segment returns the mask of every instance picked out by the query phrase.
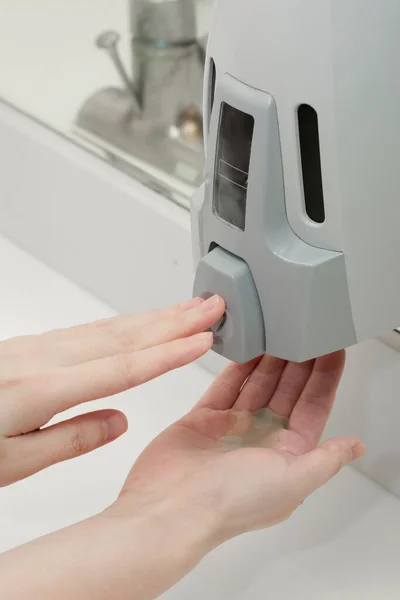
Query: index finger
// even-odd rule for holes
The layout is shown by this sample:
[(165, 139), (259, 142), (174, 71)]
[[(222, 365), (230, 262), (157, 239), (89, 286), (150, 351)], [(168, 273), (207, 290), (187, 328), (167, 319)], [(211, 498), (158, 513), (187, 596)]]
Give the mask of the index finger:
[[(123, 315), (64, 330), (55, 331), (41, 336), (41, 354), (46, 357), (50, 365), (61, 366), (70, 366), (128, 352), (145, 347), (143, 340), (148, 341), (147, 346), (157, 342), (155, 332), (161, 333), (169, 322), (182, 323), (190, 315), (195, 324), (189, 334), (201, 332), (201, 325), (198, 311), (203, 303), (201, 299), (196, 298), (180, 305), (133, 315)], [(160, 343), (170, 341), (171, 337), (158, 342)], [(179, 337), (179, 330), (175, 327), (177, 333), (175, 337)], [(208, 321), (205, 327), (209, 326)]]
[(180, 314), (197, 306), (204, 301), (200, 298), (192, 298), (182, 303), (158, 309), (154, 309), (141, 313), (127, 314), (123, 314), (94, 321), (90, 323), (86, 323), (63, 329), (56, 329), (42, 334), (43, 339), (52, 342), (56, 339), (71, 339), (83, 338), (89, 335), (92, 335), (100, 330), (106, 330), (113, 334), (117, 337), (121, 332), (134, 330), (138, 327), (144, 327), (151, 323), (159, 321)]

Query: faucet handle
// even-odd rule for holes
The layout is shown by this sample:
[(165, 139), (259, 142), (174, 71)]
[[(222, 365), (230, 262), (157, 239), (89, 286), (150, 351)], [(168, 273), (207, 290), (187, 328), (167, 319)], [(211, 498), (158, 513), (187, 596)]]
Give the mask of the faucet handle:
[(135, 107), (141, 113), (141, 102), (137, 91), (133, 81), (129, 76), (123, 64), (118, 50), (118, 46), (120, 39), (120, 35), (117, 31), (111, 30), (107, 30), (98, 35), (96, 39), (96, 47), (107, 52), (120, 77), (123, 84), (130, 93), (134, 101)]

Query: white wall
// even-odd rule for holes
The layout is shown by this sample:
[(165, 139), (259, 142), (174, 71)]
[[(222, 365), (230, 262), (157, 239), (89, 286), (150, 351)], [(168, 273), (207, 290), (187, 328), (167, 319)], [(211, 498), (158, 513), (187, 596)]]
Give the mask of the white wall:
[(367, 457), (357, 466), (361, 471), (400, 497), (400, 353), (378, 341), (374, 340), (350, 349), (347, 354), (347, 365), (334, 412), (327, 431), (327, 435), (344, 434), (358, 435), (367, 445)]
[[(0, 105), (0, 231), (44, 261), (121, 312), (141, 310), (179, 301), (191, 295), (192, 269), (189, 216), (183, 209), (174, 206), (83, 150)], [(347, 368), (333, 417), (329, 426), (329, 434), (358, 434), (368, 444), (368, 455), (360, 467), (365, 473), (400, 497), (400, 354), (379, 341), (371, 341), (349, 351)], [(215, 371), (221, 367), (214, 356), (209, 356), (207, 365)]]

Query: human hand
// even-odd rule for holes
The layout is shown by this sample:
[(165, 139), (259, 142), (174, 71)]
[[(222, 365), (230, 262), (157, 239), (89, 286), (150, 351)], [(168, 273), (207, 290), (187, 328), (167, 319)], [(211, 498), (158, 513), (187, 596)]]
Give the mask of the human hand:
[[(338, 438), (318, 445), (332, 407), (345, 362), (344, 351), (302, 364), (289, 363), (269, 357), (244, 365), (232, 365), (217, 379), (200, 402), (191, 412), (160, 435), (141, 455), (131, 471), (119, 499), (111, 509), (123, 515), (141, 514), (166, 507), (174, 515), (180, 514), (186, 528), (195, 528), (203, 540), (207, 530), (210, 543), (219, 543), (247, 531), (265, 528), (288, 518), (304, 499), (334, 476), (344, 465), (361, 457), (365, 451), (362, 443), (354, 438)], [(275, 417), (272, 430), (266, 431), (263, 440), (254, 428), (254, 412), (267, 407)], [(260, 447), (240, 447), (240, 440), (256, 440)]]
[(220, 319), (225, 309), (223, 301), (217, 297), (204, 302), (197, 298), (178, 306), (133, 316), (121, 316), (66, 330), (55, 331), (40, 335), (12, 339), (0, 343), (0, 488), (33, 474), (55, 463), (81, 455), (114, 440), (127, 430), (127, 421), (123, 414), (114, 410), (92, 412), (42, 429), (55, 415), (80, 404), (119, 393), (193, 361), (208, 351), (212, 344), (212, 333), (202, 333)]
[[(266, 357), (245, 365), (231, 365), (215, 382), (197, 406), (187, 415), (155, 439), (141, 455), (129, 475), (119, 498), (111, 507), (93, 518), (9, 552), (0, 559), (0, 586), (4, 596), (13, 600), (28, 596), (39, 600), (84, 598), (153, 600), (180, 580), (213, 548), (227, 539), (247, 531), (267, 527), (286, 519), (306, 497), (336, 474), (345, 464), (362, 456), (364, 449), (362, 443), (352, 438), (339, 438), (317, 446), (331, 409), (344, 364), (344, 353), (339, 353), (300, 365)], [(272, 427), (256, 430), (253, 423), (259, 420), (257, 411), (266, 407), (265, 414), (271, 417)], [(251, 443), (254, 447), (240, 447), (240, 440)]]

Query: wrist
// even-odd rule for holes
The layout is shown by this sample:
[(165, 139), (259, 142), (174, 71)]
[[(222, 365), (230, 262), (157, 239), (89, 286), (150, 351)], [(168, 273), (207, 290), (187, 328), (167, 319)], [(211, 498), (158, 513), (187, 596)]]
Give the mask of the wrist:
[(121, 528), (128, 531), (137, 538), (143, 536), (155, 549), (156, 554), (165, 552), (171, 560), (171, 564), (178, 565), (185, 571), (179, 578), (184, 576), (190, 570), (218, 545), (218, 521), (213, 512), (186, 499), (184, 494), (176, 493), (169, 496), (161, 501), (154, 502), (148, 499), (140, 498), (136, 493), (126, 492), (119, 497), (117, 501), (99, 516), (104, 519), (120, 522)]
[[(125, 600), (130, 597), (139, 600), (153, 600), (182, 579), (214, 546), (214, 528), (207, 514), (193, 507), (177, 496), (160, 503), (151, 503), (142, 499), (141, 506), (134, 495), (123, 494), (117, 502), (104, 512), (88, 520), (30, 543), (6, 554), (3, 558), (0, 580), (0, 587), (8, 598), (20, 598), (29, 596), (45, 600), (56, 597), (60, 599), (74, 598), (78, 600), (86, 598)], [(22, 570), (24, 578), (18, 577)]]

